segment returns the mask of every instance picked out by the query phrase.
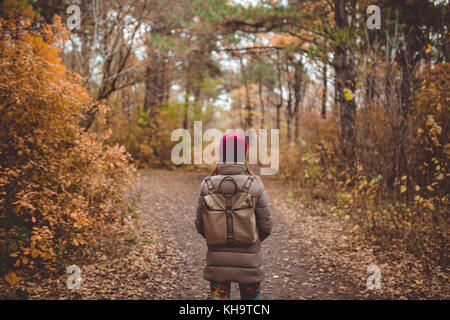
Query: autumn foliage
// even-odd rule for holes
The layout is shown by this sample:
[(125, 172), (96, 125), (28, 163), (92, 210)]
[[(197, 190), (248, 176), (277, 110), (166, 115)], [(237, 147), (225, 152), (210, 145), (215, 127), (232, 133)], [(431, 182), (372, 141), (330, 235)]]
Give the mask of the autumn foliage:
[(340, 144), (336, 137), (337, 127), (331, 120), (321, 120), (318, 113), (309, 114), (301, 121), (303, 147), (293, 146), (286, 146), (281, 159), (282, 177), (297, 187), (297, 194), (315, 203), (316, 200), (329, 202), (329, 213), (350, 222), (356, 241), (368, 240), (374, 244), (387, 248), (394, 245), (410, 251), (421, 260), (427, 271), (436, 263), (445, 268), (448, 262), (448, 209), (450, 204), (448, 196), (449, 184), (448, 160), (450, 156), (450, 146), (448, 138), (450, 120), (449, 115), (448, 78), (449, 66), (448, 62), (425, 66), (420, 74), (420, 85), (415, 92), (415, 100), (412, 106), (405, 136), (405, 142), (409, 172), (398, 179), (394, 179), (396, 169), (392, 159), (394, 153), (393, 130), (385, 124), (390, 120), (388, 112), (375, 103), (357, 113), (356, 124), (358, 138), (357, 142), (356, 167), (352, 170), (347, 169), (345, 160), (339, 152)]
[(63, 65), (59, 49), (67, 34), (59, 19), (37, 32), (33, 25), (33, 12), (24, 8), (20, 11), (6, 11), (2, 8), (0, 43), (0, 226), (0, 271), (11, 285), (18, 280), (16, 276), (29, 275), (39, 278), (44, 274), (53, 273), (63, 267), (70, 249), (86, 246), (94, 239), (96, 234), (104, 230), (118, 219), (123, 195), (132, 172), (124, 147), (107, 145), (108, 131), (102, 133), (86, 132), (79, 126), (81, 116), (92, 102), (78, 75), (70, 71)]
[[(430, 275), (448, 271), (449, 171), (450, 145), (448, 35), (448, 6), (441, 1), (405, 0), (385, 0), (378, 3), (382, 10), (381, 29), (367, 29), (369, 0), (299, 1), (146, 0), (90, 1), (78, 1), (82, 16), (79, 29), (70, 32), (63, 26), (68, 17), (66, 1), (55, 1), (51, 7), (43, 0), (0, 0), (0, 281), (14, 284), (27, 277), (38, 279), (62, 271), (74, 254), (84, 255), (97, 236), (118, 226), (135, 167), (145, 170), (152, 168), (181, 169), (171, 161), (172, 131), (182, 128), (194, 135), (193, 121), (202, 121), (203, 129), (278, 129), (280, 138), (280, 169), (276, 177), (282, 179), (288, 189), (288, 198), (317, 210), (328, 219), (337, 221), (351, 234), (354, 245), (366, 244), (389, 255), (405, 252)], [(201, 166), (181, 165), (182, 169), (206, 169)]]

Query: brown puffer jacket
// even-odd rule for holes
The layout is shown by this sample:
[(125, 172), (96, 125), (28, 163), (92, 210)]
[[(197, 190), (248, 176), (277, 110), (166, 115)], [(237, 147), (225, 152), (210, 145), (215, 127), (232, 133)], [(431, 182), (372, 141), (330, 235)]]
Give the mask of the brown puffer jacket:
[[(272, 227), (272, 211), (263, 184), (259, 179), (255, 179), (250, 186), (249, 192), (256, 203), (255, 210), (256, 224), (259, 238), (254, 244), (248, 245), (226, 245), (214, 246), (208, 245), (208, 250), (206, 260), (206, 267), (204, 271), (204, 278), (209, 281), (220, 282), (232, 282), (249, 284), (261, 282), (264, 276), (262, 266), (262, 257), (260, 253), (261, 242), (270, 235)], [(248, 179), (247, 171), (244, 164), (224, 164), (218, 164), (217, 175), (211, 177), (211, 181), (216, 189), (225, 176), (232, 176), (240, 190)], [(204, 204), (202, 197), (208, 194), (208, 188), (204, 180), (201, 186), (195, 224), (198, 232), (205, 238), (203, 226), (202, 212)]]

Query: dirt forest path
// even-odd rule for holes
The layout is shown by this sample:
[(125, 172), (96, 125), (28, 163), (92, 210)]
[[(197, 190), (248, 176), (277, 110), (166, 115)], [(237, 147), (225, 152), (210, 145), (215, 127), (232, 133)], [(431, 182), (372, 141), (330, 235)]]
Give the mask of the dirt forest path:
[[(287, 189), (281, 182), (263, 179), (274, 211), (273, 217), (274, 223), (273, 234), (261, 245), (264, 258), (265, 280), (262, 286), (261, 299), (361, 299), (368, 298), (368, 293), (364, 291), (365, 283), (363, 279), (355, 283), (355, 279), (336, 274), (337, 268), (342, 267), (333, 263), (332, 251), (313, 237), (324, 232), (330, 233), (329, 224), (321, 224), (321, 217), (312, 215), (305, 210), (297, 210), (289, 206), (286, 199)], [(202, 237), (196, 233), (194, 225), (195, 211), (200, 184), (205, 174), (161, 171), (154, 171), (142, 175), (140, 185), (142, 191), (140, 198), (141, 217), (145, 223), (144, 229), (150, 234), (159, 234), (158, 239), (153, 239), (161, 244), (164, 250), (158, 253), (162, 268), (152, 275), (152, 286), (147, 293), (149, 298), (158, 299), (208, 299), (208, 282), (201, 277), (205, 261), (206, 246)], [(239, 299), (238, 285), (232, 284), (231, 299)]]
[[(105, 239), (93, 257), (81, 257), (71, 262), (80, 267), (82, 280), (81, 287), (76, 290), (69, 290), (66, 283), (67, 276), (31, 283), (14, 294), (18, 297), (32, 299), (174, 299), (201, 300), (209, 298), (209, 284), (202, 276), (205, 263), (206, 247), (204, 239), (196, 232), (194, 223), (199, 187), (206, 173), (153, 170), (149, 172), (141, 172), (137, 187), (138, 195), (135, 205), (134, 218), (129, 221), (136, 225), (135, 234), (117, 238)], [(385, 298), (380, 292), (366, 291), (367, 265), (376, 264), (376, 260), (371, 252), (372, 248), (352, 242), (352, 237), (343, 226), (343, 222), (331, 217), (321, 205), (308, 206), (293, 197), (287, 186), (281, 181), (263, 178), (272, 205), (274, 226), (272, 234), (262, 245), (265, 275), (260, 299), (362, 299)], [(231, 299), (239, 299), (238, 284), (232, 284)]]

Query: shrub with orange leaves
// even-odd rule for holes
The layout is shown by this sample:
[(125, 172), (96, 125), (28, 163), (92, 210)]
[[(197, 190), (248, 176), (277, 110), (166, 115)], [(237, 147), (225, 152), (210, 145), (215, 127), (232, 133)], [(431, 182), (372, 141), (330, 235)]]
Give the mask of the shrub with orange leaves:
[(88, 244), (96, 234), (120, 218), (119, 210), (133, 170), (129, 163), (129, 157), (122, 146), (107, 146), (108, 132), (100, 133), (84, 132), (79, 125), (80, 118), (92, 102), (78, 75), (71, 72), (63, 65), (60, 56), (60, 43), (64, 40), (65, 30), (57, 18), (53, 24), (38, 31), (33, 26), (33, 13), (23, 7), (21, 13), (4, 11), (1, 7), (2, 12), (0, 20), (0, 137), (0, 269), (2, 279), (11, 279), (11, 274), (38, 277), (58, 271), (68, 253)]

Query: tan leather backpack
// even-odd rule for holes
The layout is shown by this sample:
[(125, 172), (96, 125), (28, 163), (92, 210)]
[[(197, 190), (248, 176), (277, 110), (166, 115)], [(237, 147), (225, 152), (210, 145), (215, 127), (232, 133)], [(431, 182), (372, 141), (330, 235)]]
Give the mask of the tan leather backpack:
[[(255, 177), (249, 176), (242, 189), (238, 190), (236, 182), (231, 176), (227, 176), (222, 179), (216, 191), (210, 177), (206, 177), (205, 181), (208, 188), (208, 194), (203, 197), (204, 205), (204, 209), (202, 213), (206, 241), (208, 245), (242, 245), (256, 243), (258, 236), (256, 225), (256, 220), (254, 212), (254, 202), (252, 196), (248, 191)], [(225, 180), (234, 183), (234, 192), (229, 192), (226, 194), (220, 189)]]

